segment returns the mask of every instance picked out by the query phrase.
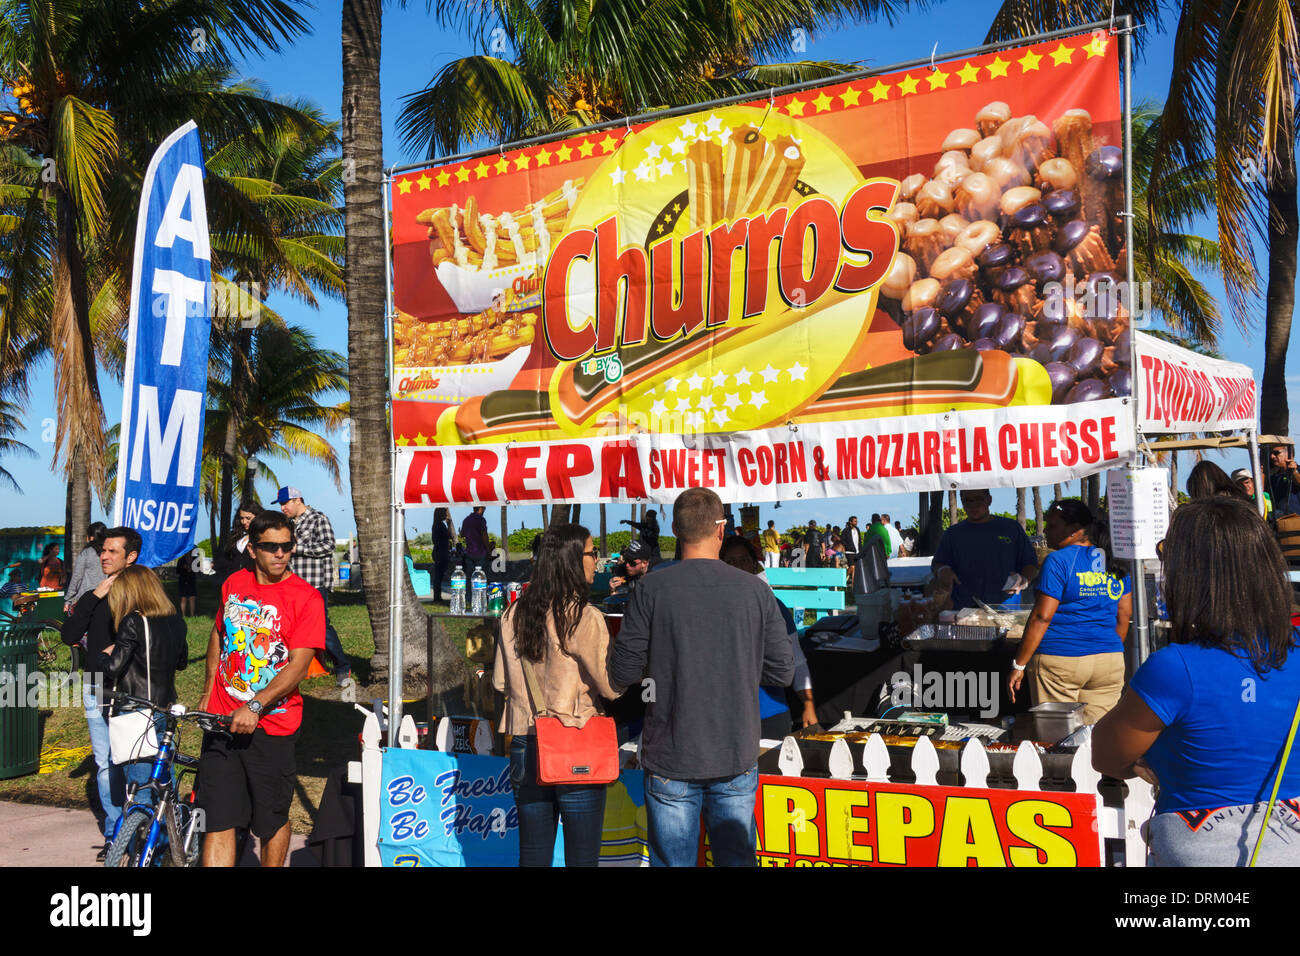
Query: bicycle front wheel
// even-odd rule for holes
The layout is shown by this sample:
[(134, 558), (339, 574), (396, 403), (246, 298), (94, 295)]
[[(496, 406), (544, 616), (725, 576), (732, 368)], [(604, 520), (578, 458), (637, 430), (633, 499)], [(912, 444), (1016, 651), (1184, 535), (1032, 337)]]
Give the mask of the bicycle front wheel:
[[(146, 865), (142, 860), (153, 816), (147, 809), (137, 807), (130, 810), (122, 819), (105, 860), (105, 866), (110, 868), (129, 867), (139, 867)], [(160, 850), (165, 854), (168, 849), (156, 846), (154, 850), (155, 860)]]

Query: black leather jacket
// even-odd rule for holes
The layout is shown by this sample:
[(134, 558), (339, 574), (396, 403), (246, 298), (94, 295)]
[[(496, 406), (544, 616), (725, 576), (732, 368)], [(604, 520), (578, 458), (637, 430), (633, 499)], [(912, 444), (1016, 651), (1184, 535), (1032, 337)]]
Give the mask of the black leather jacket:
[(105, 674), (105, 687), (137, 697), (147, 698), (160, 708), (169, 705), (176, 700), (174, 677), (176, 670), (185, 668), (188, 663), (185, 620), (179, 615), (149, 619), (149, 660), (146, 668), (145, 651), (146, 646), (143, 619), (139, 612), (133, 611), (121, 620), (112, 653), (100, 656), (99, 666)]

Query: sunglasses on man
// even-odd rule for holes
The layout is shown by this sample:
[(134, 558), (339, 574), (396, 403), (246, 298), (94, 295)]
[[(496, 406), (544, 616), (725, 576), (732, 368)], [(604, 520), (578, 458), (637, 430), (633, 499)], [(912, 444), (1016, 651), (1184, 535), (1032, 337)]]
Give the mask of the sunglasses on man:
[(252, 546), (256, 549), (265, 553), (288, 553), (292, 552), (294, 546), (293, 542), (257, 542)]

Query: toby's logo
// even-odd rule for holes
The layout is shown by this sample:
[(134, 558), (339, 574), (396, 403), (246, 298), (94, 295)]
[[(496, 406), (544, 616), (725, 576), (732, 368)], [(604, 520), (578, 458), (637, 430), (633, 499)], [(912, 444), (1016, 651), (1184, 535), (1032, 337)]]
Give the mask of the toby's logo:
[(440, 378), (424, 377), (412, 377), (408, 376), (402, 378), (398, 384), (399, 393), (407, 393), (428, 390), (432, 390), (438, 388), (440, 384)]

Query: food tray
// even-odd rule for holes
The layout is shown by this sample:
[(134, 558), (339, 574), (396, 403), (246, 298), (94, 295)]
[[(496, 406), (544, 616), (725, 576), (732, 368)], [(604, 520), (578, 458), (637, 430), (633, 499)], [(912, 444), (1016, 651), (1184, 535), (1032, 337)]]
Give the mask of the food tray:
[(923, 624), (904, 638), (902, 642), (905, 649), (940, 651), (973, 652), (987, 652), (998, 645), (1003, 635), (1002, 629), (991, 626), (946, 624)]

